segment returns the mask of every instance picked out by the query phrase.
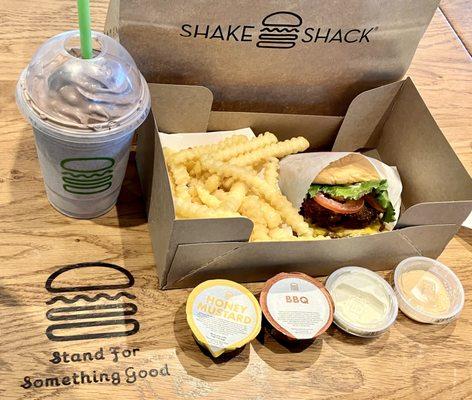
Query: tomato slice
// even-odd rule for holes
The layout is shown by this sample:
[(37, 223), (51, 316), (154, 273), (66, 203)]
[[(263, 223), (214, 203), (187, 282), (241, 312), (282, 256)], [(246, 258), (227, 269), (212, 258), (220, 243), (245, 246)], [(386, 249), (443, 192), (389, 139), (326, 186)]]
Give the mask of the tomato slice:
[(359, 212), (364, 206), (364, 199), (354, 200), (347, 200), (346, 202), (342, 203), (330, 198), (326, 197), (320, 192), (313, 198), (317, 203), (323, 207), (337, 213), (342, 214), (351, 214)]
[(383, 212), (385, 211), (380, 205), (375, 198), (371, 195), (367, 195), (366, 194), (365, 199), (369, 205), (377, 211), (379, 212)]

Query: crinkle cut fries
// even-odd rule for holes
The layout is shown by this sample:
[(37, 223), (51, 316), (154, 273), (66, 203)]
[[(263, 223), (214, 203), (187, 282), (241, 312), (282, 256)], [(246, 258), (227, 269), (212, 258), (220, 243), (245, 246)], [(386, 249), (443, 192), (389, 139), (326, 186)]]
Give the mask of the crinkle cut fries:
[(177, 218), (210, 218), (243, 216), (252, 220), (254, 225), (250, 241), (287, 240), (306, 240), (327, 239), (323, 234), (309, 225), (281, 192), (278, 185), (279, 160), (287, 155), (305, 151), (309, 146), (309, 142), (302, 136), (279, 142), (274, 134), (267, 132), (252, 139), (242, 135), (234, 135), (215, 144), (199, 146), (179, 151), (175, 151), (169, 148), (163, 148), (169, 175)]

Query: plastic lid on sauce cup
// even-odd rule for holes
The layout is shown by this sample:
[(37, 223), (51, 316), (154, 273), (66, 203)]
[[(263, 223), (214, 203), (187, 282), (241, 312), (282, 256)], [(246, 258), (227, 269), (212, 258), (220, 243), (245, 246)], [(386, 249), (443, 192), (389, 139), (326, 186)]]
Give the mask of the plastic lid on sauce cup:
[(335, 305), (334, 322), (342, 330), (359, 337), (376, 337), (387, 331), (394, 322), (398, 313), (398, 303), (394, 292), (390, 285), (378, 274), (365, 268), (353, 266), (349, 266), (338, 269), (329, 276), (325, 284), (333, 299)]
[(460, 281), (453, 271), (438, 261), (430, 258), (417, 256), (408, 258), (399, 263), (394, 272), (393, 280), (395, 293), (396, 293), (401, 311), (412, 319), (422, 323), (443, 324), (450, 322), (458, 317), (463, 308), (465, 299), (464, 290)]
[(280, 273), (267, 281), (264, 286), (259, 299), (263, 314), (272, 328), (271, 333), (288, 341), (307, 340), (312, 340), (326, 331), (333, 321), (334, 306), (330, 295), (321, 282), (303, 273)]

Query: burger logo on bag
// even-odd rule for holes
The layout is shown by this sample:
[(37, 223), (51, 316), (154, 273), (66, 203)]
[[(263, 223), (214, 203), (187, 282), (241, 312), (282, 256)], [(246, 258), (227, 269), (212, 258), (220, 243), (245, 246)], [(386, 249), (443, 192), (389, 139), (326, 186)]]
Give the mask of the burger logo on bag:
[[(45, 329), (47, 337), (52, 341), (69, 341), (128, 336), (135, 334), (139, 329), (139, 321), (130, 317), (137, 313), (137, 306), (129, 300), (136, 300), (136, 296), (128, 291), (134, 284), (134, 279), (130, 272), (117, 265), (100, 262), (84, 263), (64, 266), (50, 275), (46, 282), (45, 289), (54, 295), (45, 304), (55, 306), (46, 311), (46, 318), (53, 323)], [(75, 282), (81, 282), (78, 286)]]
[(336, 43), (348, 44), (357, 43), (370, 43), (372, 34), (377, 31), (378, 27), (339, 28), (329, 27), (317, 27), (303, 24), (303, 20), (301, 16), (293, 12), (287, 11), (277, 11), (263, 17), (260, 26), (253, 25), (213, 24), (186, 23), (181, 25), (179, 36), (186, 38), (200, 39), (229, 42), (253, 42), (258, 49), (292, 49), (298, 44), (306, 45), (312, 43), (323, 43), (327, 44)]
[(291, 48), (295, 46), (298, 39), (298, 35), (300, 31), (299, 27), (302, 25), (302, 18), (296, 14), (289, 12), (276, 12), (265, 17), (262, 22), (263, 28), (260, 30), (259, 39), (256, 46), (260, 48)]

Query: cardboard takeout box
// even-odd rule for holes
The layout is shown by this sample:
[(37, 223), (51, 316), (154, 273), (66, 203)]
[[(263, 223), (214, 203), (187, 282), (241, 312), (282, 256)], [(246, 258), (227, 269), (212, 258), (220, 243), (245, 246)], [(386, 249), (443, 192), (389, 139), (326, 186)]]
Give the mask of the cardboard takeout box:
[[(210, 278), (226, 278), (242, 282), (265, 280), (279, 272), (301, 271), (310, 275), (325, 275), (344, 265), (360, 265), (375, 270), (389, 269), (408, 256), (421, 255), (437, 258), (472, 209), (472, 181), (433, 119), (411, 80), (407, 79), (361, 93), (351, 103), (345, 117), (329, 116), (220, 111), (212, 111), (213, 95), (209, 89), (199, 86), (150, 84), (152, 99), (152, 114), (138, 132), (137, 164), (148, 212), (149, 226), (161, 288), (189, 287)], [(369, 236), (321, 241), (293, 242), (247, 242), (252, 230), (252, 223), (248, 218), (192, 219), (176, 219), (168, 176), (158, 131), (169, 133), (233, 130), (250, 126), (256, 134), (270, 130), (282, 140), (301, 135), (307, 138), (311, 145), (310, 151), (330, 150), (337, 151), (364, 151), (388, 164), (397, 167), (403, 182), (402, 211), (396, 230)]]

